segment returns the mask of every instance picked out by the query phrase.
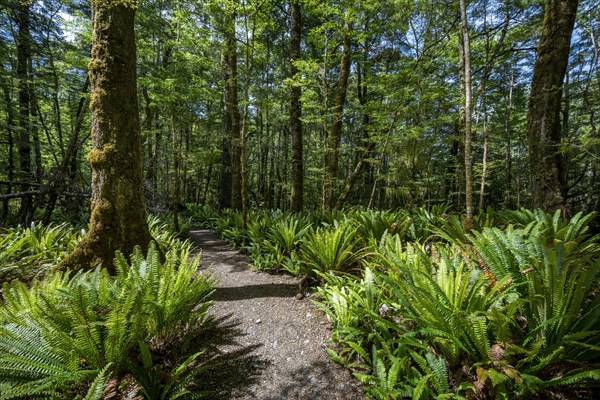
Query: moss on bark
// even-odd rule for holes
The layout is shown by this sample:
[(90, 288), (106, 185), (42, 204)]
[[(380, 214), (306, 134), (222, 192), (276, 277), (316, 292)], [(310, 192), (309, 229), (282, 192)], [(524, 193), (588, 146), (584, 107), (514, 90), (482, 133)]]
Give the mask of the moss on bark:
[(88, 156), (92, 171), (92, 184), (91, 215), (89, 232), (70, 255), (59, 264), (59, 269), (91, 269), (100, 264), (110, 272), (115, 272), (112, 263), (116, 249), (130, 255), (136, 245), (146, 251), (151, 238), (147, 224), (143, 191), (142, 156), (136, 82), (136, 55), (134, 29), (135, 3), (130, 1), (119, 1), (103, 0), (94, 2), (93, 37), (92, 57), (89, 70), (92, 87), (90, 106), (92, 113), (92, 135), (93, 147)]
[(543, 30), (538, 49), (538, 57), (535, 64), (530, 98), (528, 107), (527, 124), (531, 178), (532, 200), (533, 208), (542, 208), (550, 212), (560, 208), (566, 211), (566, 187), (563, 158), (560, 149), (561, 141), (560, 111), (563, 81), (567, 68), (571, 40), (578, 4), (578, 0), (547, 0)]

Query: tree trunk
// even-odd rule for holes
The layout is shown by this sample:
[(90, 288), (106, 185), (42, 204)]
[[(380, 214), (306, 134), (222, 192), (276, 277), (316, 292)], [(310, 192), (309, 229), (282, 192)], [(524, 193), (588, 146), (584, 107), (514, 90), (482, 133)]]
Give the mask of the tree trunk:
[[(487, 103), (487, 99), (484, 91), (482, 101), (482, 109), (483, 119), (482, 123), (483, 137), (483, 146), (482, 165), (481, 180), (480, 184), (479, 201), (479, 210), (482, 211), (484, 210), (485, 195), (485, 189), (487, 182), (486, 182), (488, 170), (488, 145), (489, 137), (488, 126)], [(485, 92), (485, 82), (483, 86)]]
[[(345, 203), (355, 183), (364, 167), (369, 164), (365, 161), (371, 156), (375, 149), (375, 142), (371, 140), (369, 132), (370, 116), (366, 110), (368, 90), (368, 87), (365, 81), (366, 79), (367, 67), (361, 68), (360, 62), (357, 65), (357, 95), (362, 111), (362, 121), (363, 139), (366, 144), (363, 154), (359, 156), (354, 169), (350, 174), (341, 192), (336, 201), (335, 208), (341, 208)], [(364, 52), (363, 63), (367, 63), (370, 46), (368, 41), (364, 41)], [(365, 24), (365, 31), (368, 28)]]
[(180, 228), (179, 219), (179, 211), (181, 194), (180, 185), (180, 176), (181, 144), (180, 140), (181, 134), (177, 128), (175, 122), (175, 115), (176, 111), (172, 108), (171, 113), (171, 123), (172, 141), (173, 163), (173, 190), (171, 196), (171, 207), (173, 218), (173, 224), (175, 232), (179, 232)]
[(246, 229), (247, 225), (248, 205), (249, 205), (248, 192), (248, 178), (247, 163), (248, 159), (247, 138), (249, 134), (250, 114), (249, 116), (250, 94), (250, 88), (251, 76), (253, 68), (255, 35), (256, 27), (256, 17), (252, 22), (252, 29), (250, 30), (248, 26), (248, 13), (246, 12), (244, 19), (245, 30), (246, 34), (245, 55), (245, 73), (243, 89), (244, 102), (242, 123), (240, 161), (241, 191), (242, 229)]
[(65, 189), (68, 179), (69, 181), (67, 174), (69, 166), (76, 153), (79, 142), (79, 137), (83, 122), (84, 112), (87, 108), (88, 100), (87, 93), (89, 85), (89, 77), (86, 77), (82, 91), (82, 95), (79, 100), (76, 116), (76, 120), (66, 151), (63, 152), (63, 157), (61, 162), (57, 169), (56, 176), (49, 194), (49, 198), (43, 218), (42, 223), (48, 224), (55, 207), (60, 191)]
[(231, 117), (229, 111), (228, 88), (230, 76), (228, 68), (227, 57), (227, 49), (224, 49), (221, 59), (221, 65), (224, 85), (223, 98), (223, 136), (221, 144), (222, 149), (221, 158), (220, 190), (219, 205), (219, 209), (226, 209), (231, 207), (231, 184), (232, 180), (231, 176)]
[(512, 171), (512, 163), (511, 142), (512, 138), (511, 125), (511, 117), (513, 104), (514, 72), (511, 72), (510, 83), (508, 97), (508, 107), (506, 112), (504, 124), (505, 132), (505, 144), (504, 187), (504, 202), (503, 207), (508, 210), (511, 206), (511, 193)]
[(152, 137), (152, 132), (154, 124), (154, 118), (155, 112), (152, 99), (149, 94), (147, 87), (142, 88), (142, 90), (145, 102), (145, 109), (144, 129), (146, 138), (147, 156), (147, 161), (148, 163), (146, 173), (146, 180), (152, 193), (156, 192), (156, 172), (157, 164), (155, 151), (153, 150)]
[(538, 56), (535, 63), (527, 116), (527, 129), (531, 178), (532, 204), (534, 208), (541, 208), (549, 212), (561, 209), (566, 212), (565, 183), (564, 165), (560, 147), (561, 140), (560, 112), (563, 80), (567, 69), (571, 38), (577, 11), (578, 0), (547, 0), (543, 29), (538, 50)]
[(468, 23), (466, 11), (466, 0), (460, 0), (461, 34), (461, 49), (460, 54), (462, 59), (461, 63), (463, 82), (463, 111), (462, 113), (464, 133), (464, 157), (465, 179), (465, 198), (466, 214), (465, 227), (468, 231), (472, 227), (474, 214), (473, 199), (473, 187), (472, 164), (471, 152), (472, 142), (472, 128), (471, 130), (472, 119), (471, 115), (472, 109), (472, 94), (470, 52), (470, 43)]
[[(18, 2), (16, 14), (17, 16), (18, 36), (17, 41), (17, 68), (16, 68), (18, 84), (19, 110), (19, 134), (18, 145), (19, 163), (20, 171), (19, 178), (23, 183), (33, 181), (33, 177), (31, 167), (31, 154), (30, 133), (31, 127), (30, 114), (30, 93), (28, 71), (29, 59), (31, 55), (30, 12), (30, 6), (28, 2)], [(22, 197), (19, 218), (21, 222), (27, 224), (27, 219), (31, 212), (33, 201), (32, 196)], [(22, 190), (26, 191), (26, 186), (22, 186)]]
[(347, 19), (344, 24), (344, 34), (343, 50), (340, 65), (340, 72), (338, 84), (336, 92), (335, 104), (333, 112), (333, 121), (332, 128), (327, 138), (324, 156), (325, 166), (324, 199), (324, 207), (328, 212), (333, 209), (335, 200), (334, 195), (337, 180), (338, 170), (338, 161), (339, 147), (341, 140), (343, 117), (343, 113), (347, 90), (347, 86), (350, 69), (351, 58), (350, 51), (350, 33), (351, 27), (350, 23)]
[[(13, 129), (15, 122), (14, 110), (12, 104), (8, 79), (5, 82), (3, 78), (2, 85), (3, 99), (5, 104), (6, 120), (5, 119), (6, 124), (7, 146), (8, 146), (7, 153), (8, 160), (7, 165), (7, 173), (8, 181), (5, 195), (6, 193), (8, 195), (12, 193), (12, 183), (15, 178), (14, 174), (15, 170), (14, 159), (14, 133)], [(8, 217), (9, 213), (9, 200), (7, 199), (2, 202), (3, 205), (1, 214), (4, 219)], [(4, 77), (4, 67), (0, 63), (0, 77)]]
[(92, 171), (92, 182), (91, 215), (89, 232), (73, 251), (59, 264), (58, 268), (87, 269), (94, 268), (99, 264), (114, 274), (113, 260), (117, 249), (128, 256), (137, 245), (145, 252), (151, 239), (147, 223), (143, 189), (142, 152), (136, 82), (136, 53), (134, 27), (135, 3), (126, 3), (116, 0), (93, 1), (93, 29), (92, 50), (89, 75), (92, 86), (90, 106), (92, 113), (92, 149), (88, 156)]
[(240, 115), (238, 97), (237, 70), (237, 45), (235, 33), (235, 28), (236, 10), (228, 10), (228, 24), (226, 32), (227, 37), (226, 39), (227, 43), (226, 60), (229, 76), (227, 83), (227, 105), (231, 123), (231, 207), (236, 210), (242, 210), (242, 193), (241, 170), (241, 140)]
[[(291, 175), (292, 186), (291, 191), (291, 212), (301, 212), (303, 208), (303, 192), (304, 180), (303, 157), (303, 139), (301, 117), (302, 112), (300, 99), (301, 97), (301, 87), (299, 83), (294, 81), (291, 86), (290, 101), (290, 120), (291, 142), (291, 162), (292, 166)], [(291, 0), (291, 40), (290, 59), (291, 65), (290, 70), (291, 78), (295, 80), (299, 71), (295, 63), (301, 60), (301, 39), (302, 19), (301, 10), (298, 0)]]

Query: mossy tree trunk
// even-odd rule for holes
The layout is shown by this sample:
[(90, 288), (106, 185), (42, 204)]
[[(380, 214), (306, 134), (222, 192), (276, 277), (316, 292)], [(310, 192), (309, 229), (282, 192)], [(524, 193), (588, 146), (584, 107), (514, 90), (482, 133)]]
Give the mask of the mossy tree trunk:
[(91, 215), (89, 232), (69, 256), (60, 263), (59, 268), (82, 269), (95, 268), (99, 263), (110, 272), (114, 272), (113, 262), (115, 251), (119, 250), (125, 254), (130, 254), (135, 246), (140, 246), (145, 252), (151, 239), (147, 223), (143, 189), (142, 164), (142, 153), (136, 84), (136, 52), (134, 30), (135, 2), (127, 0), (102, 0), (93, 2), (93, 42), (89, 72), (92, 88), (90, 106), (92, 113), (92, 149), (88, 156), (92, 171), (92, 183)]
[[(294, 82), (291, 87), (290, 100), (290, 118), (292, 171), (291, 172), (292, 185), (291, 192), (291, 212), (301, 212), (303, 208), (304, 178), (303, 159), (303, 141), (301, 115), (301, 87), (298, 82)], [(302, 21), (301, 9), (298, 0), (292, 0), (291, 4), (290, 43), (291, 41), (290, 56), (291, 65), (290, 70), (291, 78), (295, 80), (299, 71), (295, 63), (301, 60), (301, 43)]]
[(550, 212), (560, 208), (564, 210), (566, 206), (564, 163), (561, 153), (561, 130), (560, 117), (563, 82), (567, 68), (571, 40), (578, 4), (578, 0), (547, 0), (543, 29), (538, 50), (538, 56), (534, 66), (534, 72), (528, 108), (527, 125), (531, 179), (532, 201), (534, 208), (542, 208)]

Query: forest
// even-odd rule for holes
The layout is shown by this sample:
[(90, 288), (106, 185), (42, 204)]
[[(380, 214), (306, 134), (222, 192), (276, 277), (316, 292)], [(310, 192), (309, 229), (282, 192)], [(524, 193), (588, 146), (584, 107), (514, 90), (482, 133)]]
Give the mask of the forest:
[(198, 230), (213, 231), (240, 252), (254, 270), (297, 278), (299, 298), (314, 303), (331, 324), (329, 358), (350, 371), (368, 398), (538, 399), (593, 398), (600, 395), (600, 51), (600, 7), (597, 0), (91, 0), (0, 0), (0, 399), (231, 398), (206, 385), (217, 366), (202, 343), (220, 319), (214, 313), (220, 284), (202, 262)]

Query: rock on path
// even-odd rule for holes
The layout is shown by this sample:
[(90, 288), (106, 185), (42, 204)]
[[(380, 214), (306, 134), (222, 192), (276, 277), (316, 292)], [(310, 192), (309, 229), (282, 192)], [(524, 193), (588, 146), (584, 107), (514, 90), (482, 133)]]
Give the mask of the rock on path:
[(205, 354), (213, 367), (206, 373), (205, 382), (206, 388), (216, 394), (209, 397), (216, 399), (253, 399), (270, 400), (299, 399), (340, 400), (365, 398), (360, 385), (347, 370), (330, 360), (326, 348), (330, 333), (330, 324), (323, 313), (307, 298), (299, 300), (295, 297), (298, 292), (298, 279), (285, 275), (273, 275), (256, 271), (250, 268), (244, 255), (233, 249), (213, 232), (205, 230), (191, 230), (190, 236), (202, 250), (202, 269), (207, 271), (218, 281), (213, 299), (216, 303), (210, 308), (216, 319), (213, 327), (204, 334), (203, 345), (209, 349)]

